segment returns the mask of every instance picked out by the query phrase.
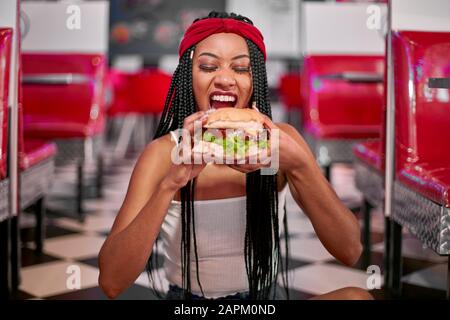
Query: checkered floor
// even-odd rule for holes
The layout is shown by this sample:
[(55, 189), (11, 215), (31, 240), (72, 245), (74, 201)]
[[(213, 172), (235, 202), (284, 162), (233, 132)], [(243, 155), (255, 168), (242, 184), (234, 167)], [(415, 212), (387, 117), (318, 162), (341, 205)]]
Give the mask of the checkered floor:
[[(107, 161), (103, 199), (97, 199), (93, 196), (85, 200), (85, 207), (88, 213), (84, 224), (76, 221), (74, 195), (76, 173), (75, 168), (70, 166), (57, 168), (53, 185), (48, 201), (47, 231), (43, 254), (39, 254), (34, 250), (33, 237), (34, 216), (25, 212), (21, 215), (22, 258), (21, 281), (18, 299), (107, 299), (98, 286), (98, 268), (97, 255), (113, 223), (116, 214), (122, 203), (136, 157), (120, 161)], [(289, 261), (290, 299), (304, 299), (340, 288), (350, 286), (366, 288), (369, 275), (363, 267), (361, 260), (353, 267), (346, 267), (335, 260), (320, 243), (309, 220), (301, 211), (288, 192), (287, 209), (289, 225), (290, 257)], [(403, 298), (436, 299), (445, 299), (445, 293), (447, 258), (437, 256), (405, 231), (403, 237)], [(340, 198), (350, 207), (358, 207), (362, 197), (354, 187), (352, 167), (337, 164), (332, 170), (332, 182)], [(373, 210), (372, 215), (372, 236), (371, 261), (383, 271), (383, 216), (380, 210)], [(148, 276), (143, 272), (133, 285), (119, 296), (118, 299), (158, 299), (149, 288)], [(80, 274), (80, 289), (74, 289), (73, 276), (76, 272)], [(385, 299), (385, 293), (382, 289), (370, 291), (378, 299)], [(156, 286), (160, 292), (166, 292), (168, 284), (164, 280)], [(162, 258), (157, 268), (159, 268), (163, 277)], [(86, 193), (95, 193), (87, 187)]]

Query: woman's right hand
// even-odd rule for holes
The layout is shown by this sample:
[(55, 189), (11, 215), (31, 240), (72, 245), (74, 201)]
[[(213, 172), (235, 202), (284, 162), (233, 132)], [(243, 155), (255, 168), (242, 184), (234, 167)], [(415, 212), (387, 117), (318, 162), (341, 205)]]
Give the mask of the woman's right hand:
[(206, 111), (199, 111), (185, 118), (183, 125), (182, 139), (179, 144), (174, 146), (171, 155), (171, 166), (164, 180), (164, 182), (172, 188), (177, 190), (184, 186), (201, 172), (206, 165), (201, 154), (196, 155), (194, 160), (193, 146), (194, 128), (194, 121), (201, 121), (200, 129), (204, 123), (205, 124), (207, 117)]

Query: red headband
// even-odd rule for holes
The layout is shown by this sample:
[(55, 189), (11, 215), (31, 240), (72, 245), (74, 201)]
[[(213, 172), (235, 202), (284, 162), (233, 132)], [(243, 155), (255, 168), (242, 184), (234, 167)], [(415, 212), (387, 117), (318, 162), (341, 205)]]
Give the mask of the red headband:
[(181, 57), (187, 49), (213, 34), (220, 33), (235, 33), (255, 43), (263, 54), (266, 60), (266, 52), (262, 34), (256, 27), (248, 23), (234, 19), (228, 18), (209, 18), (207, 19), (200, 20), (194, 23), (187, 29), (179, 47), (179, 56)]

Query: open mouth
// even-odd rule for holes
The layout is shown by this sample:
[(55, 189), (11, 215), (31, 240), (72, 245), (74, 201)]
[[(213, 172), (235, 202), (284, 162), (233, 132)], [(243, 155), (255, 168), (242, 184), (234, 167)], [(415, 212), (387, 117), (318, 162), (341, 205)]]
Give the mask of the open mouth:
[(213, 92), (210, 96), (210, 107), (215, 109), (227, 107), (233, 107), (236, 105), (237, 101), (237, 95), (231, 93), (219, 92)]

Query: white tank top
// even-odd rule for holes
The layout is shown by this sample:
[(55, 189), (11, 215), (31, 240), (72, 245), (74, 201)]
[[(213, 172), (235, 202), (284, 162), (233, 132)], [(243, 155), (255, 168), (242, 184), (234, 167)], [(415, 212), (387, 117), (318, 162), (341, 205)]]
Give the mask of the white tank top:
[[(245, 267), (244, 246), (246, 219), (246, 196), (214, 200), (197, 200), (194, 205), (198, 260), (200, 281), (205, 297), (214, 298), (230, 295), (240, 292), (248, 291), (249, 286)], [(182, 276), (180, 251), (181, 237), (181, 202), (173, 200), (169, 207), (167, 215), (162, 225), (161, 234), (165, 257), (164, 266), (167, 279), (170, 283), (182, 287)], [(193, 294), (202, 295), (200, 288), (197, 283), (195, 259), (193, 242), (191, 242), (191, 289)], [(279, 222), (281, 227), (284, 214), (284, 208), (286, 193), (288, 185), (278, 194)]]

